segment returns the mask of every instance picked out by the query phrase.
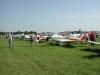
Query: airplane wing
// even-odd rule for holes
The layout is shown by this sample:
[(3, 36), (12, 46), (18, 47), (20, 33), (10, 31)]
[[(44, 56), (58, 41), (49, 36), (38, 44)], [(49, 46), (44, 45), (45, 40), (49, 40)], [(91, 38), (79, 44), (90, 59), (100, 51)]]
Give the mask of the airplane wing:
[(100, 43), (99, 42), (89, 41), (87, 42), (91, 43), (98, 44), (100, 45)]

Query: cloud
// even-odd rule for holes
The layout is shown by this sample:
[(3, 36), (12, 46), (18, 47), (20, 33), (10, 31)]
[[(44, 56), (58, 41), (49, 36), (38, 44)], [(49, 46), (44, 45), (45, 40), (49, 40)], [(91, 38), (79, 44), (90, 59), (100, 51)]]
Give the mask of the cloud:
[(100, 18), (100, 15), (90, 15), (92, 16), (87, 16), (90, 18)]
[(68, 14), (63, 12), (59, 12), (55, 15), (58, 16), (64, 17), (67, 18), (78, 18), (79, 16), (71, 14)]
[(70, 15), (66, 15), (62, 17), (71, 18), (78, 18), (80, 16)]
[(97, 13), (93, 14), (85, 12), (81, 13), (83, 12), (79, 13), (76, 13), (79, 15), (76, 15), (71, 13), (59, 12), (55, 14), (57, 15), (56, 16), (67, 18), (82, 18), (80, 19), (85, 18), (89, 18), (100, 19), (100, 14), (95, 14)]

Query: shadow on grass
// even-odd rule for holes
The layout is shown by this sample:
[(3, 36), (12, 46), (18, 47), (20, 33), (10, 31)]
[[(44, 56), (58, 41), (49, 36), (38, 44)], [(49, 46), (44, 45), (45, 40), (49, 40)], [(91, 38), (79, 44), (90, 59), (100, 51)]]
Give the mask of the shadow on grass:
[(80, 49), (83, 51), (95, 53), (97, 54), (88, 55), (83, 57), (84, 58), (92, 59), (95, 58), (100, 58), (100, 49), (92, 49), (92, 50), (89, 48), (85, 48), (87, 49)]
[(75, 48), (75, 46), (71, 45), (65, 45), (62, 47), (69, 48)]
[[(61, 47), (70, 48), (74, 48), (76, 47), (71, 44), (63, 44), (65, 45), (61, 45)], [(56, 43), (57, 44), (47, 43), (51, 46), (60, 46), (60, 44)]]
[(43, 44), (41, 45), (37, 45), (40, 47), (48, 47), (52, 45), (46, 44), (45, 45)]

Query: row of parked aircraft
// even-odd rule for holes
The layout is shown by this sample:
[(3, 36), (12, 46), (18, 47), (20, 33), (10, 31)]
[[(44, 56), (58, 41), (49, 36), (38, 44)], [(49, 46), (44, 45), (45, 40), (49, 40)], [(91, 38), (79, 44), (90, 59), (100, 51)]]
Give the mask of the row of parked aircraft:
[[(58, 42), (60, 44), (58, 45), (63, 45), (63, 43), (70, 42), (82, 42), (86, 41), (86, 39), (85, 34), (78, 33), (74, 34), (76, 33), (72, 34), (67, 35), (69, 36), (63, 36), (56, 33), (57, 34), (49, 35), (51, 36), (45, 35), (37, 35), (38, 38), (39, 36), (39, 40), (45, 40), (48, 36), (50, 39), (51, 40), (54, 42)], [(30, 39), (30, 35), (24, 35), (25, 39)], [(99, 42), (94, 42), (89, 40), (88, 42), (90, 43), (99, 44), (100, 44)]]

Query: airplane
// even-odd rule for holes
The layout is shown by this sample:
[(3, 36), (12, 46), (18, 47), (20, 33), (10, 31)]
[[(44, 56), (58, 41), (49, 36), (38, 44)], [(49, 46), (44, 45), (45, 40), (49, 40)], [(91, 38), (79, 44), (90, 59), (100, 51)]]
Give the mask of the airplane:
[(28, 40), (31, 39), (30, 35), (24, 35), (24, 40)]
[[(46, 35), (40, 35), (38, 33), (36, 37), (40, 40), (38, 41), (45, 40), (46, 40), (48, 36)], [(24, 35), (24, 40), (30, 40), (31, 39), (31, 35), (33, 34), (28, 34), (30, 35)]]
[(54, 45), (55, 43), (60, 45), (61, 47), (64, 43), (68, 43), (76, 41), (79, 42), (84, 42), (86, 39), (84, 34), (72, 34), (66, 37), (67, 36), (64, 36), (56, 34), (56, 35), (51, 36), (51, 39), (53, 42)]
[(39, 38), (39, 41), (44, 40), (46, 40), (48, 36), (47, 35), (43, 35), (37, 34), (37, 38)]
[(54, 33), (51, 37), (51, 40), (57, 40), (57, 41), (61, 39), (64, 39), (66, 37), (61, 35), (55, 34)]
[(49, 36), (43, 36), (37, 35), (38, 38), (39, 36), (39, 40), (47, 40), (45, 39)]

